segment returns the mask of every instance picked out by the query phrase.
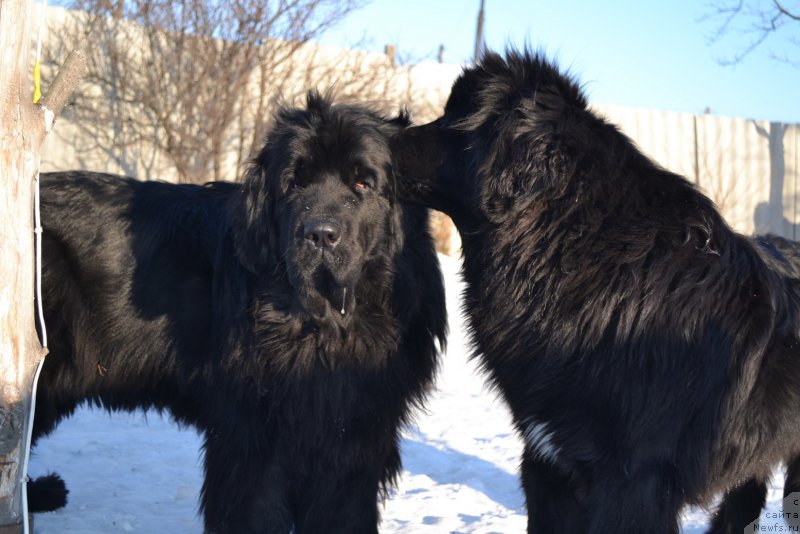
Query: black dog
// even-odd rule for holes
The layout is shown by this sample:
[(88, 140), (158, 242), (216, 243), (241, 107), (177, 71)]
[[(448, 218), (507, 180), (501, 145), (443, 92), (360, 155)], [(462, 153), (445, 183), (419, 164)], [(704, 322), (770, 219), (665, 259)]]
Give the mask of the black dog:
[(754, 477), (757, 485), (775, 464), (800, 451), (800, 263), (795, 245), (776, 237), (753, 240), (732, 232), (711, 202), (682, 177), (667, 172), (642, 155), (628, 138), (590, 111), (577, 84), (538, 54), (512, 51), (504, 58), (491, 52), (457, 79), (441, 119), (406, 131), (395, 146), (403, 196), (450, 213), (463, 239), (466, 310), (477, 354), (493, 383), (503, 392), (525, 445), (521, 471), (532, 533), (678, 533), (678, 514), (686, 503), (705, 503), (711, 496)]
[(112, 410), (166, 409), (180, 422), (195, 425), (204, 434), (205, 472), (201, 507), (208, 533), (263, 533), (378, 532), (378, 499), (400, 471), (399, 429), (431, 384), (446, 328), (443, 283), (427, 226), (427, 210), (396, 203), (389, 140), (407, 126), (405, 116), (390, 121), (359, 107), (333, 105), (328, 99), (310, 93), (306, 109), (281, 109), (265, 145), (241, 184), (173, 185), (81, 172), (42, 175), (44, 242), (43, 302), (51, 342), (38, 390), (35, 435), (42, 436), (84, 401)]

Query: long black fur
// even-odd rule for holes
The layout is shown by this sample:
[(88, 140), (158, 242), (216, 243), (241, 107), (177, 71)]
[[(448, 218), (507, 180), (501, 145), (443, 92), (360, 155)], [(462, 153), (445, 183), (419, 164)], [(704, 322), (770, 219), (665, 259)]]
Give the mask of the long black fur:
[[(749, 238), (732, 232), (710, 200), (683, 178), (664, 170), (643, 155), (627, 137), (590, 110), (577, 83), (538, 53), (510, 51), (504, 57), (490, 52), (456, 80), (441, 119), (406, 131), (395, 146), (401, 177), (401, 196), (450, 213), (463, 239), (465, 304), (476, 353), (494, 385), (503, 393), (525, 444), (521, 469), (531, 533), (677, 533), (679, 511), (686, 503), (706, 504), (715, 493), (751, 485), (737, 498), (757, 511), (759, 491), (771, 468), (800, 450), (800, 247), (778, 237)], [(734, 530), (745, 525), (730, 517), (719, 521)]]
[[(406, 117), (390, 120), (359, 107), (336, 105), (312, 92), (304, 109), (282, 108), (264, 146), (241, 184), (175, 185), (86, 172), (43, 174), (41, 195), (44, 230), (43, 302), (50, 343), (38, 390), (35, 436), (42, 436), (83, 402), (113, 410), (159, 409), (168, 411), (178, 422), (195, 426), (203, 433), (205, 477), (201, 499), (207, 533), (262, 533), (377, 532), (379, 499), (400, 472), (399, 429), (408, 419), (412, 407), (421, 403), (432, 380), (446, 328), (443, 286), (423, 207), (396, 203), (389, 141), (407, 125)], [(337, 235), (321, 242), (333, 224)]]

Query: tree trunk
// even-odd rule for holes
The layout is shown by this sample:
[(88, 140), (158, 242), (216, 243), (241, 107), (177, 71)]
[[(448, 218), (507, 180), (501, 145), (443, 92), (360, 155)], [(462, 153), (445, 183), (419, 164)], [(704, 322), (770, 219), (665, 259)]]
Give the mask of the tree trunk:
[(63, 107), (70, 92), (82, 74), (83, 59), (79, 54), (70, 60), (53, 86), (51, 99), (45, 98), (40, 105), (32, 104), (33, 86), (31, 79), (31, 29), (36, 23), (31, 16), (32, 0), (0, 0), (0, 149), (0, 532), (21, 532), (23, 520), (22, 492), (25, 488), (24, 457), (28, 446), (27, 437), (33, 379), (37, 365), (47, 352), (39, 343), (34, 321), (34, 273), (33, 192), (40, 161), (41, 146), (57, 115)]

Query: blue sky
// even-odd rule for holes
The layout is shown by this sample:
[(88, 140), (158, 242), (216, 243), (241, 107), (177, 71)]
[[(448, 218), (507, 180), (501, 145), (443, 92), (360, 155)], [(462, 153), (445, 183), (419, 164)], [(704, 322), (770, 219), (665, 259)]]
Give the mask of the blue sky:
[[(708, 40), (717, 27), (715, 22), (701, 19), (712, 11), (707, 0), (621, 0), (615, 1), (565, 0), (486, 0), (485, 39), (490, 48), (501, 50), (509, 44), (543, 49), (580, 80), (592, 101), (621, 105), (700, 113), (710, 106), (713, 114), (783, 122), (800, 123), (800, 47), (788, 41), (789, 31), (772, 38), (736, 66), (721, 66), (716, 59), (727, 57), (746, 46), (748, 37), (732, 30), (724, 41), (711, 45)], [(381, 50), (386, 43), (396, 44), (400, 55), (416, 60), (435, 60), (440, 43), (445, 45), (445, 62), (464, 64), (472, 58), (479, 0), (373, 0), (369, 5), (355, 12), (322, 38), (323, 43), (348, 46), (366, 37), (372, 49)], [(798, 65), (792, 66), (772, 59), (773, 54), (792, 54)], [(800, 21), (787, 28), (800, 42)], [(800, 0), (786, 0), (786, 6), (800, 13)]]

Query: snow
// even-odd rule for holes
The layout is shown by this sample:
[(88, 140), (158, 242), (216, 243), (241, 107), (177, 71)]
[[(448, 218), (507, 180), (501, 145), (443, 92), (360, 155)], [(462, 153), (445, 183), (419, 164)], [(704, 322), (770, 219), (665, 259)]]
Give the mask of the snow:
[[(469, 361), (464, 324), (459, 312), (461, 284), (457, 259), (440, 257), (445, 274), (450, 322), (448, 347), (437, 383), (426, 409), (404, 433), (403, 450), (404, 472), (399, 486), (384, 506), (382, 533), (437, 534), (445, 533), (506, 534), (526, 532), (526, 513), (517, 475), (521, 441), (512, 429), (507, 408), (494, 392), (488, 389), (474, 362)], [(196, 509), (202, 483), (200, 437), (193, 429), (181, 428), (155, 412), (109, 414), (104, 411), (82, 408), (33, 450), (30, 469), (32, 478), (55, 470), (66, 480), (70, 493), (67, 507), (56, 512), (35, 515), (34, 534), (107, 534), (131, 532), (202, 533), (202, 521)], [(707, 513), (692, 508), (683, 514), (683, 534), (701, 534), (707, 526)], [(769, 497), (769, 509), (773, 514), (781, 511), (781, 487), (772, 486)], [(761, 526), (782, 525), (781, 520), (765, 519)]]

